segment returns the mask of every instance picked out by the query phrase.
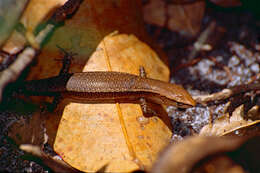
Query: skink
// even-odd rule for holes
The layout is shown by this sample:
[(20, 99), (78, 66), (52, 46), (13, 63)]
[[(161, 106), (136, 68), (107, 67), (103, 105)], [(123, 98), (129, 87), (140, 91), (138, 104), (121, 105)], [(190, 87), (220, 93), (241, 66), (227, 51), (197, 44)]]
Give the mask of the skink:
[(196, 104), (188, 92), (181, 86), (153, 79), (140, 77), (140, 76), (119, 72), (110, 72), (96, 71), (93, 72), (69, 73), (54, 77), (37, 80), (27, 81), (18, 89), (21, 91), (33, 95), (46, 95), (51, 96), (59, 93), (63, 96), (68, 97), (77, 102), (95, 103), (112, 102), (138, 102), (142, 98), (155, 103), (165, 105), (171, 105), (184, 108), (193, 106)]

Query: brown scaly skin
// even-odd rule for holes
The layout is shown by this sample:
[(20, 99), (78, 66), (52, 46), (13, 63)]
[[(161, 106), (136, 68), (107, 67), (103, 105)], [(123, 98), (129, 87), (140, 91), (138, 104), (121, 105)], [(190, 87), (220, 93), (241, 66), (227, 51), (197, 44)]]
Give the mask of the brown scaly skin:
[(25, 82), (20, 90), (21, 90), (32, 95), (55, 95), (55, 93), (60, 93), (65, 96), (70, 98), (75, 101), (82, 102), (92, 103), (111, 102), (130, 102), (137, 101), (141, 98), (144, 98), (155, 103), (166, 105), (171, 105), (184, 108), (195, 106), (195, 102), (187, 91), (181, 86), (153, 79), (140, 77), (140, 76), (119, 72), (105, 72), (97, 71), (95, 72), (84, 72), (80, 73), (66, 74), (55, 77), (45, 79), (29, 81)]

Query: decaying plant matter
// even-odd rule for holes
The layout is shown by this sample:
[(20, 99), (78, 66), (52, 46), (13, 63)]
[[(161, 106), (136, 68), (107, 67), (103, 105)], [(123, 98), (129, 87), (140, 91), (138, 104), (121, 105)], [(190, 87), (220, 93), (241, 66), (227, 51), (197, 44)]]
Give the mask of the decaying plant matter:
[[(0, 170), (15, 171), (29, 169), (33, 172), (42, 172), (46, 170), (57, 172), (129, 172), (138, 171), (149, 172), (239, 172), (259, 172), (257, 160), (258, 154), (260, 111), (259, 89), (260, 65), (259, 27), (256, 20), (249, 13), (235, 13), (232, 8), (229, 13), (224, 12), (231, 7), (239, 9), (246, 7), (238, 0), (207, 0), (203, 1), (183, 0), (166, 1), (162, 0), (108, 0), (104, 1), (84, 0), (48, 0), (32, 0), (30, 1), (19, 1), (20, 5), (10, 11), (15, 11), (10, 24), (0, 29), (1, 36), (0, 67), (0, 130)], [(148, 96), (152, 90), (159, 91), (152, 103), (144, 97), (136, 99), (142, 104), (116, 101), (118, 95), (115, 91), (118, 81), (122, 82), (117, 91), (130, 92), (125, 95), (128, 99), (134, 95), (140, 97), (139, 91), (134, 90), (138, 80), (122, 80), (125, 75), (110, 78), (94, 76), (87, 86), (93, 83), (95, 89), (106, 85), (98, 92), (110, 91), (113, 102), (94, 102), (73, 101), (58, 92), (51, 93), (56, 97), (37, 96), (28, 96), (21, 86), (25, 86), (38, 91), (47, 86), (54, 90), (59, 86), (67, 91), (61, 80), (56, 80), (59, 85), (49, 82), (34, 88), (23, 84), (27, 81), (84, 73), (90, 71), (103, 71), (99, 74), (112, 74), (112, 71), (134, 74), (135, 79), (143, 81), (142, 86), (151, 87), (143, 96)], [(176, 92), (162, 91), (157, 85), (146, 82), (145, 77), (173, 83), (184, 87)], [(163, 96), (169, 99), (173, 92), (174, 106), (161, 105)], [(80, 90), (86, 81), (76, 79), (76, 94)], [(0, 1), (0, 24), (8, 15), (1, 13), (2, 4)], [(140, 73), (140, 67), (144, 68), (146, 73)], [(188, 97), (190, 107), (186, 109), (187, 99)], [(84, 93), (90, 94), (84, 89)], [(196, 100), (196, 106), (192, 99)]]

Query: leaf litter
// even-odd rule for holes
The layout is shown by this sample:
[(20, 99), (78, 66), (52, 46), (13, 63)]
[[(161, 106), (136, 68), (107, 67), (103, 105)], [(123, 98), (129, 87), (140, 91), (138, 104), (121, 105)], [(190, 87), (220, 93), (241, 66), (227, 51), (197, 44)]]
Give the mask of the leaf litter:
[[(246, 14), (238, 20), (237, 17), (231, 15), (227, 16), (222, 24), (218, 18), (223, 19), (223, 14), (218, 14), (208, 10), (204, 19), (203, 26), (207, 25), (207, 20), (217, 20), (217, 31), (216, 35), (220, 35), (223, 39), (220, 41), (213, 37), (215, 36), (209, 37), (209, 42), (214, 42), (211, 51), (201, 52), (198, 54), (200, 59), (195, 65), (175, 71), (172, 80), (172, 82), (183, 84), (189, 91), (193, 95), (199, 95), (208, 94), (220, 91), (225, 88), (247, 83), (251, 83), (259, 79), (259, 56), (257, 42), (254, 38), (258, 38), (257, 33), (254, 29), (248, 27), (248, 23), (252, 22), (252, 17)], [(172, 123), (175, 127), (173, 131), (175, 133), (173, 139), (180, 139), (183, 137), (196, 134), (206, 125), (211, 122), (214, 127), (214, 121), (217, 125), (218, 120), (226, 113), (228, 105), (225, 100), (223, 101), (213, 102), (206, 105), (200, 105), (196, 107), (185, 110), (186, 111), (173, 108), (168, 108), (169, 115), (172, 117)], [(159, 42), (170, 58), (171, 65), (174, 67), (178, 63), (184, 64), (188, 62), (182, 57), (187, 56), (187, 50), (191, 50), (191, 46), (186, 44), (191, 42), (193, 40), (178, 40), (179, 36), (172, 32), (159, 28), (159, 31), (166, 31), (164, 32), (158, 32), (157, 36), (162, 40)], [(245, 109), (245, 117), (247, 113), (251, 119), (257, 119), (259, 111), (256, 107), (255, 110), (250, 109), (255, 105), (259, 105), (259, 93), (255, 92), (251, 92), (250, 94), (246, 93), (247, 96), (241, 94), (235, 97), (235, 100), (243, 100), (246, 98), (247, 105)], [(241, 121), (245, 121), (249, 123), (244, 126), (240, 124), (240, 129), (226, 130), (230, 133), (238, 134), (237, 130), (242, 130), (248, 127), (256, 127), (258, 122), (252, 122), (241, 119)], [(243, 101), (233, 106), (233, 110), (229, 111), (233, 115), (237, 115), (237, 107), (244, 103)], [(233, 21), (235, 27), (230, 29), (229, 27), (225, 26), (225, 22), (235, 18)], [(154, 26), (148, 25), (147, 27), (150, 32), (156, 30)], [(227, 71), (225, 68), (232, 73), (232, 79), (225, 77), (228, 76)], [(169, 49), (174, 46), (179, 47), (183, 49)], [(226, 120), (226, 124), (230, 125), (230, 121)], [(174, 40), (168, 40), (169, 36)], [(178, 46), (175, 43), (182, 43)], [(240, 116), (243, 111), (240, 110)], [(211, 19), (213, 15), (215, 19)], [(166, 38), (164, 34), (168, 34)], [(224, 35), (228, 37), (223, 37)], [(231, 104), (233, 103), (231, 99)]]

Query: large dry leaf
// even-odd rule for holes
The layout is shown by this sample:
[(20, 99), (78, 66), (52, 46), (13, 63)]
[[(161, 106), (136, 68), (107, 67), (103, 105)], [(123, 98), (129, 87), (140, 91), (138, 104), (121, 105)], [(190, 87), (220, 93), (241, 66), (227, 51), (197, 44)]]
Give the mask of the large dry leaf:
[[(196, 164), (199, 166), (202, 160), (205, 162), (206, 160), (210, 160), (209, 156), (216, 154), (223, 154), (221, 153), (232, 151), (238, 148), (246, 139), (236, 137), (207, 137), (196, 136), (192, 137), (189, 137), (175, 144), (174, 143), (165, 148), (165, 149), (159, 156), (155, 164), (154, 164), (151, 173), (158, 173), (162, 172), (167, 173), (176, 173), (174, 172), (183, 173), (189, 173), (195, 171), (192, 169), (196, 168)], [(214, 165), (210, 164), (212, 169), (209, 169), (217, 172), (220, 168), (214, 168)], [(230, 164), (228, 160), (226, 160), (224, 165), (226, 164)], [(233, 163), (229, 166), (238, 166)], [(223, 163), (219, 166), (223, 168)], [(225, 172), (228, 170), (221, 170)], [(243, 169), (238, 169), (241, 170)]]
[[(115, 104), (88, 104), (68, 103), (64, 101), (62, 104), (66, 104), (60, 123), (54, 145), (55, 151), (60, 154), (65, 161), (74, 167), (81, 170), (89, 172), (96, 171), (107, 164), (106, 171), (111, 172), (122, 172), (138, 169), (143, 165), (147, 170), (155, 160), (158, 152), (170, 141), (171, 135), (171, 131), (166, 124), (169, 124), (169, 119), (165, 118), (163, 122), (159, 117), (144, 117), (140, 105), (132, 104), (120, 104), (120, 106), (125, 124), (128, 138), (122, 131), (122, 125), (118, 119), (119, 114)], [(110, 63), (113, 71), (117, 71), (126, 72), (134, 74), (138, 74), (140, 65), (144, 67), (149, 77), (162, 80), (167, 81), (169, 76), (169, 71), (156, 54), (146, 45), (132, 35), (112, 35), (105, 37), (87, 63), (83, 71), (109, 71), (107, 64), (107, 60), (104, 53), (104, 49), (107, 50)], [(126, 143), (129, 139), (130, 146)], [(131, 145), (133, 150), (134, 153), (131, 153)], [(104, 47), (104, 41), (106, 46)]]
[(192, 3), (176, 4), (166, 4), (166, 2), (162, 0), (152, 0), (147, 4), (145, 5), (143, 9), (144, 15), (144, 20), (148, 23), (155, 24), (161, 26), (165, 26), (172, 30), (172, 31), (176, 31), (180, 33), (193, 36), (197, 34), (199, 32), (202, 19), (204, 15), (205, 6), (205, 2), (203, 1), (197, 1)]
[(256, 172), (260, 172), (259, 163), (259, 159), (260, 150), (259, 146), (260, 138), (259, 136), (250, 137), (246, 136), (242, 137), (233, 137), (229, 136), (221, 137), (214, 137), (192, 136), (194, 137), (189, 137), (177, 143), (173, 143), (166, 147), (164, 151), (160, 154), (156, 162), (151, 170), (152, 173), (176, 173), (174, 172), (183, 173), (200, 172), (229, 173)]
[(234, 131), (238, 130), (238, 129), (247, 127), (252, 126), (256, 124), (259, 124), (260, 120), (253, 121), (249, 119), (250, 120), (245, 120), (244, 117), (244, 107), (242, 104), (240, 107), (236, 108), (237, 109), (233, 112), (231, 117), (229, 117), (225, 114), (221, 117), (218, 119), (214, 121), (213, 125), (208, 124), (201, 129), (200, 134), (201, 135), (211, 136), (212, 135), (220, 136), (225, 135)]

